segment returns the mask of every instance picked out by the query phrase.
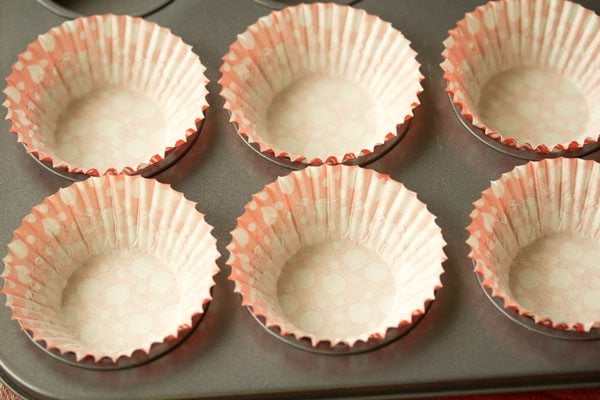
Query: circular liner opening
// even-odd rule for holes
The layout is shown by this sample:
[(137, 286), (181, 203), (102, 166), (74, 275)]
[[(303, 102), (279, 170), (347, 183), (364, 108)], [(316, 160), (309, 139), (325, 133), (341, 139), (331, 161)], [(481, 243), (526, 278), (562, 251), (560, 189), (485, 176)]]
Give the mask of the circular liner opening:
[(588, 332), (569, 331), (556, 329), (537, 323), (530, 317), (520, 315), (516, 312), (504, 307), (502, 300), (493, 296), (490, 290), (484, 287), (482, 278), (479, 274), (475, 274), (477, 278), (479, 286), (485, 294), (487, 299), (510, 320), (515, 323), (531, 332), (555, 339), (571, 341), (587, 341), (600, 340), (600, 329), (593, 329)]
[(504, 154), (517, 158), (526, 160), (537, 161), (548, 158), (556, 158), (560, 157), (573, 158), (585, 156), (600, 150), (600, 142), (591, 143), (579, 148), (562, 150), (554, 150), (548, 153), (533, 152), (528, 150), (515, 148), (504, 144), (498, 140), (494, 139), (485, 133), (485, 131), (473, 125), (466, 117), (462, 115), (460, 109), (452, 100), (451, 94), (447, 96), (455, 115), (466, 130), (486, 145)]
[(600, 254), (600, 243), (598, 239), (598, 222), (600, 218), (598, 178), (600, 174), (600, 164), (590, 160), (559, 158), (527, 163), (504, 174), (483, 191), (470, 214), (471, 222), (466, 228), (469, 234), (467, 243), (470, 248), (469, 256), (474, 262), (474, 272), (480, 276), (483, 286), (502, 301), (502, 307), (511, 310), (508, 314), (527, 316), (534, 323), (548, 328), (539, 330), (547, 332), (552, 329), (558, 332), (555, 336), (589, 337), (594, 335), (578, 335), (578, 332), (589, 332), (598, 328), (600, 315), (597, 300), (600, 293), (600, 282), (597, 259)]
[[(397, 136), (376, 147), (373, 152), (367, 155), (363, 155), (343, 163), (345, 165), (357, 165), (363, 167), (376, 161), (383, 157), (400, 143), (408, 132), (411, 119), (397, 127)], [(261, 152), (260, 148), (258, 144), (249, 142), (247, 138), (241, 134), (237, 136), (256, 153), (265, 159), (279, 166), (293, 170), (299, 170), (308, 166), (306, 164), (298, 162), (293, 162), (288, 158), (280, 157), (276, 157), (272, 154)]]
[(165, 7), (174, 0), (104, 0), (100, 1), (96, 0), (36, 0), (40, 5), (57, 15), (65, 18), (74, 19), (81, 16), (108, 14), (114, 14), (144, 17), (160, 10)]
[(229, 279), (235, 282), (235, 292), (242, 295), (242, 304), (250, 309), (264, 326), (290, 344), (328, 354), (361, 352), (371, 350), (398, 338), (420, 319), (440, 287), (445, 243), (433, 216), (415, 194), (387, 176), (354, 166), (337, 165), (313, 167), (295, 172), (268, 185), (247, 204), (229, 243), (231, 274)]
[(264, 318), (255, 315), (249, 307), (245, 307), (253, 317), (268, 333), (289, 345), (312, 353), (330, 355), (351, 355), (364, 353), (376, 350), (386, 346), (408, 334), (421, 321), (433, 302), (427, 302), (424, 313), (414, 317), (412, 321), (412, 324), (389, 329), (383, 339), (370, 339), (366, 342), (359, 342), (352, 346), (348, 346), (344, 344), (338, 344), (332, 347), (328, 342), (320, 342), (317, 346), (313, 346), (308, 339), (297, 339), (292, 335), (282, 335), (278, 329), (268, 327)]
[[(180, 146), (178, 146), (168, 153), (164, 159), (147, 167), (142, 169), (134, 174), (132, 175), (139, 175), (146, 178), (151, 178), (165, 171), (177, 163), (180, 159), (184, 157), (198, 139), (201, 134), (201, 131), (204, 125), (204, 117), (198, 127), (197, 132), (189, 136), (187, 142)], [(32, 153), (28, 153), (35, 161), (45, 169), (56, 175), (73, 182), (78, 182), (86, 179), (90, 176), (84, 174), (76, 173), (71, 173), (61, 168), (54, 168), (50, 162), (40, 159)]]
[[(26, 144), (27, 151), (59, 168), (75, 174), (96, 175), (115, 173), (134, 174), (161, 161), (179, 147), (188, 145), (188, 139), (196, 134), (207, 107), (205, 68), (189, 46), (167, 29), (142, 19), (115, 15), (95, 16), (65, 22), (41, 35), (20, 54), (7, 80), (5, 105), (12, 132), (18, 134), (18, 141)], [(172, 157), (185, 153), (184, 149)], [(152, 167), (146, 174), (152, 175)]]
[(271, 157), (286, 159), (282, 164), (363, 164), (365, 160), (353, 160), (373, 154), (380, 145), (397, 137), (398, 126), (410, 119), (419, 103), (418, 95), (423, 91), (420, 82), (423, 78), (414, 52), (405, 37), (388, 23), (359, 9), (331, 4), (313, 3), (283, 9), (261, 18), (237, 38), (223, 58), (220, 82), (226, 109), (231, 112), (230, 120), (236, 127), (237, 133)]
[[(188, 334), (198, 315), (212, 298), (212, 289), (218, 268), (214, 261), (218, 256), (214, 237), (209, 233), (213, 229), (195, 208), (195, 204), (169, 186), (153, 180), (122, 175), (87, 179), (62, 189), (32, 209), (15, 232), (5, 260), (3, 292), (14, 319), (34, 337), (60, 353), (70, 353), (66, 360), (103, 360), (100, 365), (118, 368), (142, 362), (148, 358), (142, 353), (148, 353), (155, 347), (150, 359), (162, 354)], [(133, 361), (126, 360), (134, 352)]]
[(210, 302), (203, 307), (202, 314), (195, 316), (192, 321), (192, 326), (179, 334), (176, 338), (168, 340), (162, 343), (155, 343), (151, 348), (148, 354), (141, 351), (135, 351), (131, 357), (121, 357), (114, 363), (110, 358), (106, 357), (96, 362), (89, 357), (83, 359), (78, 361), (73, 353), (69, 353), (61, 354), (57, 349), (48, 349), (43, 341), (38, 341), (34, 339), (30, 331), (25, 330), (27, 337), (40, 349), (53, 358), (67, 364), (81, 368), (93, 370), (119, 370), (137, 367), (153, 361), (165, 355), (176, 348), (190, 336), (201, 322), (205, 314), (208, 310)]
[(289, 6), (293, 6), (298, 5), (303, 3), (308, 4), (320, 2), (321, 3), (332, 3), (340, 5), (351, 5), (356, 3), (361, 0), (336, 0), (332, 1), (322, 0), (253, 0), (258, 4), (273, 9), (281, 9)]
[(541, 153), (581, 148), (587, 144), (598, 142), (600, 132), (599, 103), (598, 93), (594, 89), (600, 80), (598, 71), (600, 46), (595, 39), (600, 31), (600, 18), (592, 11), (570, 1), (553, 1), (503, 0), (488, 3), (467, 14), (449, 33), (444, 45), (442, 69), (452, 100), (461, 107), (461, 112), (487, 135), (515, 148)]

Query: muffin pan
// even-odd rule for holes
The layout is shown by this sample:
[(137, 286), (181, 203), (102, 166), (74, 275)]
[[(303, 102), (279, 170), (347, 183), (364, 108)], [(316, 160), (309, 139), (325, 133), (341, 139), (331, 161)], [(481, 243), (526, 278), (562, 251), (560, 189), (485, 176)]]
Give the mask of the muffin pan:
[[(241, 304), (224, 272), (217, 275), (210, 306), (199, 326), (182, 343), (162, 357), (139, 367), (116, 371), (93, 371), (72, 366), (48, 356), (38, 349), (10, 318), (10, 309), (0, 306), (0, 378), (31, 399), (89, 398), (100, 399), (188, 398), (333, 398), (394, 398), (487, 391), (529, 390), (597, 385), (600, 380), (600, 343), (596, 341), (562, 341), (532, 333), (506, 318), (486, 297), (479, 286), (465, 243), (472, 205), (491, 182), (524, 161), (503, 154), (484, 145), (467, 132), (453, 114), (439, 66), (447, 31), (483, 1), (460, 0), (446, 3), (430, 0), (408, 0), (397, 4), (383, 1), (363, 0), (354, 5), (391, 23), (410, 40), (425, 79), (419, 105), (404, 140), (369, 167), (386, 174), (416, 193), (435, 216), (447, 243), (442, 286), (422, 320), (401, 339), (369, 353), (335, 357), (302, 351), (267, 334)], [(250, 1), (196, 1), (176, 0), (150, 18), (192, 45), (207, 69), (210, 109), (203, 130), (204, 141), (199, 140), (182, 159), (157, 177), (196, 202), (214, 231), (219, 251), (226, 256), (225, 246), (250, 196), (289, 171), (261, 159), (241, 141), (228, 120), (218, 86), (220, 61), (237, 35), (271, 10)], [(3, 120), (0, 141), (4, 150), (0, 162), (2, 215), (1, 241), (8, 244), (21, 219), (36, 203), (70, 183), (39, 168), (8, 132), (9, 124)], [(0, 30), (5, 44), (0, 49), (0, 73), (7, 77), (17, 56), (37, 35), (64, 21), (32, 2), (3, 3)], [(582, 0), (581, 4), (600, 13), (598, 2)], [(228, 274), (224, 256), (217, 263)], [(594, 153), (585, 158), (600, 160), (600, 154)]]

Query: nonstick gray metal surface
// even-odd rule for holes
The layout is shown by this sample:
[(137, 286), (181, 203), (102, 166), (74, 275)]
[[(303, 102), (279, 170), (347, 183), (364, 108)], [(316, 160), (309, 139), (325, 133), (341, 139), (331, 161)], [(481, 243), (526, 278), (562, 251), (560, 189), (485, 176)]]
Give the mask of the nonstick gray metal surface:
[(39, 4), (56, 14), (62, 17), (69, 18), (76, 18), (83, 15), (89, 15), (110, 13), (119, 14), (125, 14), (133, 16), (147, 16), (165, 6), (173, 0), (104, 0), (100, 1), (78, 0), (37, 0)]
[[(347, 356), (320, 355), (300, 350), (268, 334), (241, 305), (226, 277), (225, 248), (230, 239), (229, 233), (251, 195), (288, 170), (262, 158), (238, 138), (219, 97), (218, 70), (229, 45), (246, 27), (271, 10), (251, 0), (176, 0), (148, 18), (168, 28), (192, 45), (208, 70), (210, 107), (199, 139), (183, 158), (157, 178), (169, 183), (193, 201), (213, 226), (223, 257), (218, 261), (223, 271), (218, 277), (213, 300), (204, 319), (187, 340), (163, 357), (139, 367), (118, 371), (94, 371), (69, 365), (47, 355), (35, 345), (10, 317), (10, 309), (0, 306), (0, 378), (31, 399), (97, 399), (270, 398), (390, 398), (489, 391), (525, 390), (600, 385), (600, 342), (558, 340), (533, 333), (507, 318), (484, 294), (473, 271), (465, 242), (472, 204), (493, 179), (526, 161), (506, 155), (478, 141), (457, 119), (444, 91), (445, 85), (439, 65), (447, 31), (483, 0), (361, 0), (354, 5), (393, 23), (411, 41), (426, 78), (420, 106), (403, 141), (369, 167), (389, 174), (415, 192), (437, 217), (448, 245), (443, 285), (435, 301), (420, 323), (403, 338), (373, 352)], [(5, 247), (24, 215), (46, 196), (71, 183), (39, 166), (8, 131), (8, 121), (0, 122), (0, 205), (0, 241)], [(39, 34), (64, 21), (32, 0), (0, 0), (0, 75), (7, 76), (18, 54)], [(580, 0), (581, 4), (600, 12), (599, 0)], [(600, 160), (598, 151), (584, 158)]]

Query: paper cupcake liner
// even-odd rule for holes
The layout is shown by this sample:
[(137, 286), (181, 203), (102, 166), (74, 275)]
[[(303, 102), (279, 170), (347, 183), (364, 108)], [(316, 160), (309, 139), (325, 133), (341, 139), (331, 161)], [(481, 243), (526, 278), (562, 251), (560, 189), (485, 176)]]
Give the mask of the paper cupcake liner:
[(22, 225), (16, 230), (5, 259), (4, 290), (13, 318), (38, 341), (43, 341), (48, 349), (58, 349), (61, 354), (73, 353), (78, 361), (91, 356), (96, 362), (106, 357), (115, 362), (121, 357), (128, 357), (140, 350), (147, 354), (153, 344), (176, 338), (182, 332), (192, 326), (192, 319), (200, 315), (211, 298), (210, 290), (214, 283), (213, 277), (218, 271), (215, 261), (219, 256), (215, 240), (210, 233), (212, 228), (195, 209), (195, 204), (185, 199), (182, 194), (157, 181), (122, 175), (109, 175), (76, 183), (47, 198), (23, 219)]
[(445, 45), (442, 67), (447, 84), (447, 91), (464, 116), (489, 136), (510, 147), (542, 153), (556, 152), (583, 147), (587, 144), (597, 142), (600, 134), (600, 92), (596, 89), (600, 84), (600, 17), (593, 12), (569, 1), (539, 0), (502, 0), (488, 3), (467, 14), (450, 33)]
[(264, 319), (266, 327), (278, 330), (283, 335), (291, 335), (297, 340), (309, 340), (315, 348), (324, 344), (353, 346), (359, 342), (385, 338), (388, 330), (412, 324), (414, 319), (424, 313), (426, 305), (434, 299), (436, 290), (441, 287), (442, 262), (446, 259), (443, 249), (445, 243), (433, 216), (415, 194), (388, 176), (370, 170), (342, 165), (330, 166), (323, 165), (294, 172), (268, 185), (252, 197), (232, 234), (232, 241), (227, 248), (230, 253), (231, 279), (235, 284), (235, 291), (242, 296), (242, 304), (249, 307), (255, 316)]
[(472, 222), (467, 229), (470, 235), (467, 242), (471, 248), (470, 256), (475, 264), (475, 272), (481, 276), (483, 286), (504, 302), (505, 307), (519, 314), (533, 318), (537, 322), (553, 328), (586, 332), (600, 326), (600, 270), (597, 265), (600, 254), (600, 166), (594, 161), (558, 158), (529, 163), (505, 174), (491, 185), (474, 204), (475, 208), (471, 215)]
[(71, 173), (82, 173), (93, 176), (115, 173), (133, 174), (162, 160), (176, 148), (186, 143), (194, 135), (207, 107), (205, 68), (189, 46), (167, 29), (142, 19), (125, 16), (104, 15), (87, 17), (65, 22), (39, 37), (19, 56), (7, 80), (5, 106), (8, 110), (7, 119), (11, 121), (11, 131), (18, 135), (18, 141), (24, 143), (26, 150), (39, 158)]
[(313, 165), (342, 163), (372, 153), (380, 144), (397, 136), (397, 127), (412, 117), (414, 108), (419, 104), (418, 94), (422, 92), (420, 67), (408, 40), (388, 23), (359, 9), (331, 4), (314, 3), (290, 7), (261, 18), (236, 39), (223, 59), (221, 83), (225, 107), (231, 114), (230, 119), (240, 135), (251, 143), (257, 144), (261, 151), (290, 161)]

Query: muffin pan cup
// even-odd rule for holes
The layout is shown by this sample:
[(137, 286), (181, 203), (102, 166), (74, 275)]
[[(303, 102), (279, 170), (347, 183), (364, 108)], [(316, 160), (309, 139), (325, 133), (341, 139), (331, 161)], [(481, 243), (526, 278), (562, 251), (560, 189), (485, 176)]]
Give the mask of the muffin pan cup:
[[(351, 165), (366, 166), (380, 159), (397, 146), (404, 138), (408, 132), (411, 120), (397, 127), (397, 136), (380, 145), (375, 147), (373, 152), (369, 154), (357, 157), (343, 163), (345, 165)], [(294, 170), (304, 169), (307, 165), (301, 162), (293, 162), (287, 158), (276, 157), (268, 153), (261, 151), (258, 144), (249, 142), (243, 135), (238, 135), (243, 142), (256, 153), (265, 159), (279, 166)]]
[(44, 341), (40, 341), (35, 339), (30, 331), (25, 330), (25, 333), (29, 338), (39, 349), (55, 359), (78, 368), (101, 371), (110, 371), (127, 369), (141, 366), (145, 364), (153, 361), (167, 354), (185, 341), (195, 330), (202, 321), (210, 303), (203, 307), (203, 313), (193, 317), (189, 328), (182, 329), (176, 337), (168, 339), (160, 343), (154, 343), (150, 348), (148, 352), (138, 350), (128, 357), (121, 357), (116, 361), (106, 357), (97, 361), (90, 357), (78, 360), (73, 353), (62, 353), (57, 349), (49, 349)]
[(65, 18), (74, 19), (84, 15), (94, 15), (103, 14), (108, 12), (120, 15), (127, 15), (141, 17), (145, 17), (169, 5), (174, 0), (122, 0), (115, 4), (115, 2), (103, 2), (108, 4), (104, 4), (91, 0), (76, 0), (72, 1), (66, 0), (36, 0), (40, 5), (57, 15)]
[(375, 351), (400, 339), (411, 332), (425, 316), (430, 307), (433, 302), (428, 302), (425, 307), (424, 313), (414, 316), (411, 323), (394, 328), (388, 329), (384, 337), (380, 338), (373, 338), (366, 341), (358, 342), (351, 346), (344, 344), (338, 344), (332, 347), (329, 342), (323, 342), (313, 345), (309, 339), (298, 339), (291, 334), (282, 335), (280, 330), (267, 325), (265, 319), (254, 314), (251, 308), (247, 307), (247, 309), (258, 323), (262, 326), (265, 331), (289, 345), (315, 354), (334, 355), (352, 355)]
[(135, 174), (162, 161), (179, 147), (184, 147), (195, 138), (205, 110), (208, 106), (206, 99), (208, 81), (204, 74), (205, 68), (189, 46), (167, 29), (145, 20), (126, 16), (103, 15), (79, 18), (62, 24), (41, 35), (20, 54), (6, 81), (4, 106), (8, 111), (6, 117), (11, 123), (11, 130), (25, 146), (27, 152), (57, 168), (72, 174), (95, 176), (114, 173)]
[(484, 285), (481, 275), (475, 274), (481, 288), (488, 300), (503, 314), (511, 321), (532, 333), (541, 335), (549, 338), (568, 341), (589, 341), (600, 340), (600, 330), (597, 329), (586, 332), (563, 330), (553, 328), (537, 323), (530, 317), (521, 315), (513, 310), (505, 307), (503, 299), (493, 295), (491, 290)]
[[(201, 131), (204, 124), (204, 118), (199, 123), (196, 132), (189, 135), (187, 141), (167, 152), (163, 160), (152, 164), (137, 171), (132, 175), (138, 175), (147, 178), (153, 177), (165, 171), (177, 163), (180, 159), (184, 157), (198, 139), (201, 134)], [(33, 154), (29, 153), (32, 159), (34, 159), (37, 163), (50, 172), (67, 180), (75, 182), (81, 181), (89, 178), (89, 175), (81, 173), (71, 173), (64, 169), (53, 167), (52, 163), (47, 161), (41, 160)]]
[(235, 284), (235, 291), (242, 296), (242, 304), (251, 309), (255, 317), (263, 319), (266, 327), (278, 331), (282, 338), (294, 337), (296, 345), (311, 343), (313, 351), (336, 353), (361, 352), (389, 342), (418, 321), (441, 286), (442, 263), (446, 258), (443, 249), (445, 243), (433, 216), (411, 191), (388, 176), (354, 166), (337, 165), (310, 167), (281, 178), (252, 197), (232, 234), (233, 240), (229, 245), (231, 273), (230, 278)]
[[(285, 0), (253, 0), (258, 4), (273, 9), (280, 9), (291, 6), (296, 5), (303, 3), (311, 3), (311, 1), (291, 0), (293, 1)], [(332, 0), (328, 1), (322, 1), (322, 3), (333, 3), (341, 5), (351, 5), (355, 3), (360, 0)]]
[[(218, 270), (215, 261), (218, 256), (216, 241), (210, 234), (212, 228), (194, 208), (195, 204), (185, 199), (182, 194), (157, 181), (123, 175), (87, 179), (76, 183), (47, 198), (25, 217), (9, 245), (3, 274), (6, 303), (23, 330), (28, 330), (33, 339), (44, 343), (49, 350), (55, 349), (78, 362), (84, 360), (99, 363), (98, 368), (111, 364), (115, 367), (137, 363), (120, 360), (132, 358), (135, 353), (150, 358), (155, 357), (186, 336), (212, 298), (210, 291), (214, 284), (213, 277)], [(164, 349), (153, 352), (155, 344)]]
[(491, 291), (492, 295), (503, 300), (505, 307), (519, 314), (532, 318), (535, 322), (555, 329), (582, 332), (598, 331), (600, 327), (600, 273), (596, 255), (600, 255), (600, 164), (590, 160), (558, 158), (529, 163), (505, 174), (491, 185), (474, 204), (467, 242), (471, 248), (469, 255), (475, 263), (475, 272), (481, 276), (483, 286)]
[(597, 143), (600, 135), (600, 95), (596, 89), (600, 83), (599, 67), (600, 63), (600, 17), (591, 10), (569, 1), (502, 0), (489, 2), (466, 14), (445, 40), (444, 61), (441, 65), (447, 85), (447, 91), (462, 115), (491, 138), (511, 148), (551, 155)]
[(582, 157), (594, 153), (600, 149), (600, 142), (593, 142), (576, 148), (563, 150), (555, 150), (549, 153), (535, 152), (524, 149), (520, 149), (510, 146), (508, 146), (486, 134), (484, 130), (474, 125), (468, 118), (461, 114), (460, 108), (452, 102), (452, 97), (448, 94), (448, 98), (455, 116), (460, 122), (466, 130), (470, 133), (482, 143), (504, 154), (517, 158), (527, 160), (537, 161), (548, 158), (556, 158), (560, 157), (573, 158)]
[(420, 104), (418, 96), (422, 91), (420, 66), (408, 40), (389, 23), (360, 9), (328, 3), (314, 3), (285, 8), (260, 19), (240, 35), (223, 58), (220, 82), (226, 110), (230, 112), (230, 119), (241, 136), (267, 154), (288, 164), (320, 165), (325, 164), (359, 164), (369, 157), (383, 144), (396, 138), (398, 127), (412, 118), (414, 108)]

